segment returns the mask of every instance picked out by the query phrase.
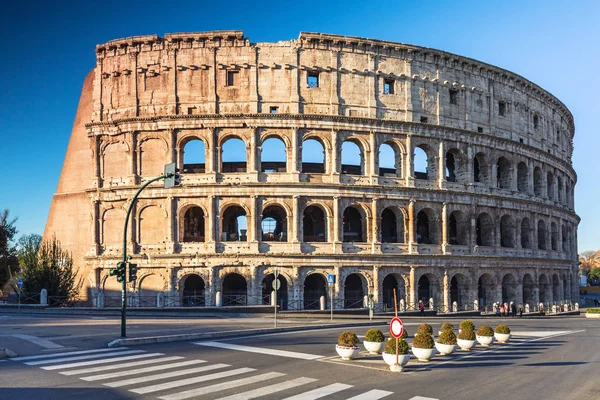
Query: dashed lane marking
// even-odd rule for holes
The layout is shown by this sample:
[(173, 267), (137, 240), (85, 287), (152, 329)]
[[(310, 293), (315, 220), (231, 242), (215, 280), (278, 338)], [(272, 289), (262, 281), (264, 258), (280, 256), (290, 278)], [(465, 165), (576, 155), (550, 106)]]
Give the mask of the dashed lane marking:
[(97, 381), (99, 380), (117, 378), (127, 376), (140, 374), (150, 372), (160, 371), (175, 368), (187, 366), (204, 363), (207, 362), (204, 360), (190, 360), (169, 364), (164, 364), (147, 367), (144, 368), (132, 369), (110, 373), (88, 376), (79, 378), (85, 381)]
[(167, 379), (181, 376), (188, 375), (229, 367), (231, 365), (225, 364), (214, 364), (200, 367), (184, 369), (160, 374), (141, 376), (143, 377), (134, 378), (112, 382), (106, 383), (103, 385), (111, 387), (119, 387), (160, 380), (161, 379)]
[(247, 400), (276, 393), (300, 386), (306, 384), (316, 382), (317, 379), (302, 377), (295, 379), (263, 387), (253, 390), (225, 397), (218, 399), (219, 400)]
[(333, 394), (353, 387), (351, 385), (339, 383), (335, 383), (330, 385), (329, 385), (290, 397), (289, 397), (284, 400), (313, 400), (328, 396)]
[(127, 363), (119, 363), (112, 365), (73, 370), (60, 372), (60, 374), (69, 376), (72, 375), (78, 375), (91, 373), (108, 371), (117, 369), (133, 367), (151, 364), (155, 363), (171, 361), (180, 360), (184, 358), (180, 356), (174, 356), (170, 357), (157, 358), (150, 360), (145, 360)]
[(323, 358), (323, 356), (311, 354), (295, 352), (265, 348), (247, 346), (218, 342), (195, 342), (194, 344), (203, 346), (220, 348), (225, 349), (249, 352), (252, 353), (256, 353), (264, 355), (269, 355), (292, 358), (307, 360), (313, 360)]
[[(48, 354), (19, 357), (12, 358), (11, 361), (24, 361), (38, 359), (44, 359), (51, 358), (59, 356), (67, 356), (85, 354), (101, 353), (102, 352), (106, 353), (107, 352), (113, 352), (117, 349), (109, 348), (105, 348), (101, 349), (96, 349), (79, 351), (59, 353)], [(127, 347), (122, 347), (117, 350), (123, 350), (128, 349)]]

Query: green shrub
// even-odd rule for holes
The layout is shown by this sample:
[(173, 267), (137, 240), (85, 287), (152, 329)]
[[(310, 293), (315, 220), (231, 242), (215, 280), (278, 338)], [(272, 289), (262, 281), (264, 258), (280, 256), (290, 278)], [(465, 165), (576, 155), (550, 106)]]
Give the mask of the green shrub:
[(425, 349), (432, 349), (435, 345), (434, 341), (431, 335), (423, 331), (420, 331), (415, 337), (413, 341), (413, 347)]
[(431, 335), (433, 334), (433, 330), (431, 326), (432, 325), (426, 324), (428, 323), (424, 323), (418, 326), (417, 333), (419, 333), (423, 332), (428, 334)]
[(347, 331), (341, 333), (338, 338), (338, 344), (339, 346), (348, 347), (352, 347), (356, 346), (359, 342), (359, 340), (355, 333)]
[(462, 329), (458, 336), (458, 339), (465, 340), (475, 340), (476, 338), (474, 331), (472, 329), (468, 329), (464, 328), (466, 329)]
[(459, 326), (461, 330), (469, 329), (473, 331), (475, 330), (475, 326), (472, 321), (468, 320), (463, 320), (460, 324)]
[(438, 342), (442, 344), (449, 345), (454, 345), (458, 342), (456, 336), (452, 330), (444, 330), (438, 337)]
[(511, 332), (510, 328), (506, 325), (501, 324), (496, 327), (494, 331), (495, 333), (504, 334), (510, 334)]
[(450, 330), (454, 330), (454, 326), (450, 323), (448, 322), (444, 322), (441, 326), (440, 330), (443, 332), (443, 331)]
[(591, 314), (600, 314), (600, 308), (589, 308), (586, 313)]
[(408, 333), (405, 327), (403, 330), (402, 336), (401, 334), (401, 339), (402, 339), (406, 340), (408, 336)]
[[(393, 338), (386, 343), (384, 350), (385, 353), (390, 354), (396, 354), (396, 340), (397, 339)], [(409, 348), (408, 344), (402, 339), (399, 339), (398, 354), (400, 355), (404, 355), (408, 354)]]
[(367, 331), (365, 335), (365, 340), (371, 342), (384, 342), (385, 340), (384, 334), (378, 329), (374, 328), (372, 328)]
[(478, 329), (477, 334), (479, 336), (493, 336), (494, 332), (491, 327), (487, 326), (482, 326)]

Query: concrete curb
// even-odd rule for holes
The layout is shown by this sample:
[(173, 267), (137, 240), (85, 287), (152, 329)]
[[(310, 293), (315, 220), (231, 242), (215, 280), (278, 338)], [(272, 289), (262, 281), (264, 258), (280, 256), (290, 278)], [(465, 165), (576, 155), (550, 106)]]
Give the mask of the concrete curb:
[(251, 336), (265, 334), (288, 332), (313, 330), (324, 329), (368, 326), (386, 324), (390, 322), (386, 320), (384, 321), (379, 321), (352, 323), (306, 326), (274, 328), (267, 328), (227, 331), (223, 331), (204, 333), (198, 333), (174, 335), (155, 336), (147, 337), (126, 339), (116, 339), (108, 343), (108, 347), (113, 347), (132, 346), (150, 344), (175, 342), (193, 340), (200, 340), (220, 338), (228, 338), (244, 336)]

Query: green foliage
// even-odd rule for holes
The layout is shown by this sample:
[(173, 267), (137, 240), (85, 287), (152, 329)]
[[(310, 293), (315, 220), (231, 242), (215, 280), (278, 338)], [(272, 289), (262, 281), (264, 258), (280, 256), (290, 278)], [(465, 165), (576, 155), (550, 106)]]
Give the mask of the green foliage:
[(44, 242), (40, 244), (36, 237), (31, 237), (27, 240), (24, 240), (24, 245), (19, 252), (19, 263), (22, 271), (22, 275), (24, 282), (24, 290), (27, 292), (39, 293), (42, 289), (46, 289), (49, 296), (63, 297), (69, 299), (76, 297), (82, 284), (82, 280), (77, 280), (77, 271), (73, 267), (73, 261), (69, 252), (62, 249), (60, 242), (54, 237), (49, 241)]
[(449, 322), (444, 322), (441, 326), (441, 331), (452, 330), (454, 330), (454, 326)]
[(482, 326), (478, 329), (477, 334), (479, 336), (493, 336), (494, 332), (492, 328), (488, 326)]
[(358, 338), (354, 332), (345, 331), (340, 334), (338, 338), (338, 344), (339, 346), (348, 347), (352, 347), (356, 346), (359, 342)]
[(469, 320), (464, 320), (460, 322), (459, 328), (462, 330), (469, 329), (473, 331), (475, 330), (475, 326), (473, 322)]
[[(397, 339), (393, 338), (387, 341), (384, 349), (384, 353), (391, 354), (396, 354), (396, 340)], [(398, 354), (400, 355), (404, 355), (408, 354), (409, 348), (408, 344), (402, 339), (400, 338), (398, 341)]]
[(432, 336), (433, 332), (432, 326), (426, 323), (422, 323), (422, 324), (418, 326), (417, 333), (419, 333), (423, 332), (428, 334)]
[(400, 338), (403, 339), (407, 339), (408, 335), (408, 333), (405, 327), (403, 330), (403, 332)]
[(438, 342), (443, 344), (450, 345), (455, 345), (457, 341), (457, 340), (456, 336), (452, 330), (444, 330), (438, 337)]
[(587, 309), (586, 313), (591, 314), (600, 314), (600, 308), (591, 308)]
[(374, 328), (372, 328), (367, 331), (365, 335), (365, 340), (371, 342), (384, 342), (385, 340), (384, 334), (378, 329)]
[(434, 341), (431, 335), (423, 331), (419, 331), (417, 335), (415, 335), (415, 337), (413, 341), (413, 347), (425, 349), (432, 349), (435, 345)]
[(476, 336), (473, 330), (471, 329), (465, 329), (467, 328), (463, 329), (459, 332), (458, 339), (465, 340), (471, 340), (471, 341), (476, 339)]
[(0, 290), (11, 277), (11, 270), (14, 274), (18, 268), (17, 248), (14, 244), (14, 238), (17, 232), (15, 225), (17, 218), (11, 219), (9, 217), (9, 211), (6, 209), (0, 212)]
[(510, 334), (511, 332), (510, 328), (506, 325), (502, 324), (496, 327), (494, 331), (495, 333), (504, 334)]

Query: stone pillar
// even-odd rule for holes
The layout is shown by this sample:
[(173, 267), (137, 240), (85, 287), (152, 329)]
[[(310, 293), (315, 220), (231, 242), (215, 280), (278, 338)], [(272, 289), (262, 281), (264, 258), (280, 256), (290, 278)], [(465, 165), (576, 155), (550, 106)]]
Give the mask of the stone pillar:
[(415, 183), (414, 182), (415, 179), (414, 174), (414, 150), (412, 147), (412, 138), (410, 134), (406, 137), (406, 155), (405, 178), (405, 183), (407, 187), (414, 187)]
[(380, 247), (381, 243), (380, 236), (380, 227), (381, 219), (379, 214), (378, 203), (378, 198), (373, 198), (371, 206), (372, 218), (371, 226), (372, 230), (371, 235), (372, 253), (380, 252), (381, 248)]
[(450, 286), (448, 273), (447, 269), (444, 270), (443, 283), (443, 300), (442, 300), (445, 311), (446, 312), (452, 311), (451, 310), (450, 297)]
[(415, 274), (415, 270), (414, 266), (410, 266), (409, 281), (409, 291), (408, 295), (411, 306), (414, 307), (416, 306), (416, 299), (417, 295), (416, 290)]
[(332, 242), (334, 245), (340, 242), (340, 224), (342, 219), (340, 215), (340, 197), (334, 195), (333, 202), (333, 229)]
[(92, 203), (93, 216), (92, 217), (93, 229), (90, 230), (91, 235), (92, 249), (92, 253), (96, 256), (100, 255), (101, 247), (101, 222), (102, 224), (100, 213), (100, 201), (95, 199)]
[(100, 142), (100, 136), (94, 136), (90, 141), (90, 146), (93, 150), (93, 154), (94, 160), (93, 165), (94, 173), (93, 177), (93, 182), (92, 186), (95, 188), (98, 188), (102, 186), (102, 176), (101, 172), (102, 158)]
[(339, 163), (338, 158), (339, 160), (338, 154), (339, 156), (338, 147), (338, 130), (332, 130), (331, 135), (331, 154), (330, 158), (331, 162), (331, 168), (330, 173), (335, 176), (335, 175), (339, 175)]
[(218, 223), (220, 216), (215, 212), (216, 208), (215, 207), (215, 196), (210, 194), (207, 198), (207, 214), (206, 218), (207, 224), (206, 223), (207, 228), (206, 241), (209, 243), (214, 243), (218, 237), (216, 233), (218, 227)]
[[(302, 235), (302, 231), (301, 216), (299, 210), (299, 201), (300, 195), (293, 195), (293, 207), (292, 224), (291, 243), (297, 243), (301, 241)], [(296, 249), (299, 250), (301, 249)]]
[(260, 128), (253, 128), (251, 134), (249, 146), (250, 147), (246, 146), (247, 152), (247, 172), (253, 173), (257, 173), (257, 168), (260, 168), (259, 163), (260, 163), (259, 148), (257, 144), (257, 137), (260, 132)]
[(471, 146), (469, 145), (467, 148), (467, 173), (468, 179), (466, 183), (470, 185), (474, 183), (474, 177), (473, 156), (473, 151)]
[(48, 294), (46, 289), (42, 289), (40, 293), (40, 305), (48, 305)]
[(176, 209), (177, 203), (174, 197), (171, 196), (167, 198), (168, 220), (168, 234), (166, 246), (166, 254), (173, 254), (175, 251), (175, 246), (178, 241), (178, 233)]
[(216, 148), (216, 142), (215, 138), (216, 134), (216, 128), (209, 128), (206, 136), (205, 155), (205, 167), (206, 173), (213, 173), (217, 171), (215, 163), (218, 157), (216, 151), (218, 149), (220, 153), (220, 148)]
[(342, 279), (339, 266), (334, 266), (334, 275), (336, 276), (336, 280), (333, 288), (334, 294), (334, 298), (338, 301), (338, 305), (334, 303), (334, 309), (343, 308), (344, 301), (344, 292), (342, 288), (344, 287), (342, 283)]
[(415, 219), (414, 210), (415, 200), (411, 199), (409, 203), (408, 210), (408, 224), (407, 228), (408, 232), (408, 250), (409, 254), (412, 253), (412, 249), (415, 244)]
[(442, 251), (444, 255), (446, 252), (446, 248), (448, 245), (448, 217), (447, 204), (445, 201), (442, 206), (442, 221), (441, 225), (442, 239), (441, 241), (442, 245)]
[(127, 132), (125, 136), (126, 136), (126, 141), (129, 145), (130, 149), (128, 153), (128, 177), (127, 181), (131, 184), (136, 184), (138, 181), (138, 177), (139, 171), (137, 167), (137, 157), (138, 153), (137, 148), (137, 136), (135, 132)]
[(534, 191), (534, 164), (530, 159), (528, 165), (528, 170), (529, 174), (528, 175), (528, 193), (533, 195)]
[[(300, 147), (298, 143), (299, 129), (297, 128), (291, 128), (291, 138), (290, 161), (290, 165), (289, 172), (294, 176), (298, 176), (299, 172), (302, 169), (298, 167), (301, 162), (301, 151)], [(294, 182), (299, 180), (297, 178), (293, 178)]]
[(250, 215), (248, 219), (248, 241), (252, 243), (257, 243), (258, 241), (257, 237), (258, 237), (257, 233), (258, 219), (258, 213), (257, 208), (258, 196), (252, 195), (250, 198), (250, 209), (251, 207)]
[(369, 140), (370, 147), (369, 168), (369, 172), (365, 171), (366, 175), (368, 173), (371, 177), (371, 184), (377, 183), (378, 170), (378, 151), (376, 137), (375, 132), (371, 130)]
[(518, 308), (518, 304), (522, 304), (524, 300), (523, 295), (523, 286), (522, 281), (520, 281), (517, 283), (516, 290), (516, 298), (515, 302), (517, 305)]
[(379, 295), (380, 291), (380, 281), (379, 277), (380, 267), (379, 265), (375, 265), (374, 264), (372, 273), (373, 275), (373, 285), (372, 289), (373, 299), (374, 304), (376, 305), (380, 303)]
[(443, 188), (446, 182), (445, 169), (445, 149), (444, 142), (440, 140), (438, 151), (438, 176), (439, 188)]

